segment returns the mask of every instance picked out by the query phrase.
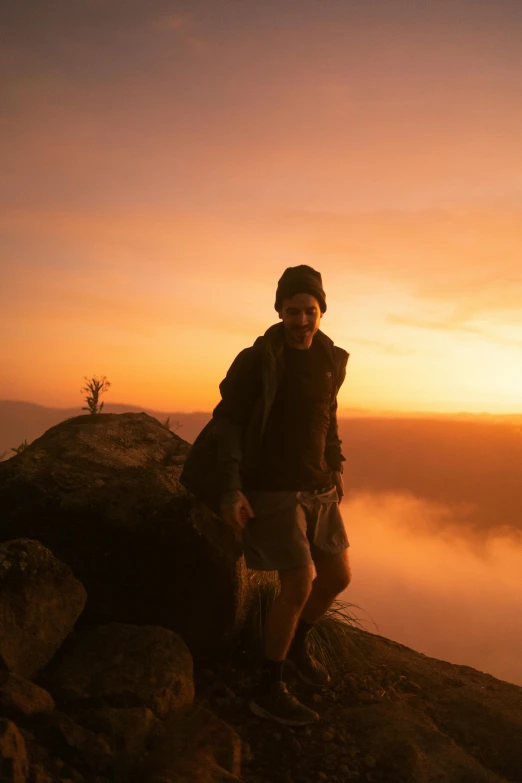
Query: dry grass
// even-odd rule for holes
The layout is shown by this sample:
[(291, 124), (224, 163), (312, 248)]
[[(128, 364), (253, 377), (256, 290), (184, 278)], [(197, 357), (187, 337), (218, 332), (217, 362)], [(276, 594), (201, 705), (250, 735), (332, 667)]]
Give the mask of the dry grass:
[[(360, 647), (361, 639), (353, 630), (364, 628), (360, 614), (367, 614), (361, 607), (347, 602), (336, 600), (323, 618), (321, 618), (311, 632), (309, 637), (313, 654), (325, 665), (333, 676), (341, 675), (351, 654)], [(262, 648), (263, 628), (267, 611), (278, 591), (277, 579), (271, 579), (259, 572), (251, 572), (252, 598), (242, 637), (243, 646), (252, 651), (257, 650), (259, 655)]]

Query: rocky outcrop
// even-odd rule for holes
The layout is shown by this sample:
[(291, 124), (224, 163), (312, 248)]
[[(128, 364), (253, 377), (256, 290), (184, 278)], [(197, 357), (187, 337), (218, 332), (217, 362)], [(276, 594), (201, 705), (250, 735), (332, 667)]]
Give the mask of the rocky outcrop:
[(178, 480), (189, 445), (146, 413), (79, 415), (53, 427), (22, 451), (0, 465), (0, 541), (25, 536), (40, 541), (71, 568), (88, 592), (86, 615), (91, 621), (157, 625), (180, 632), (194, 654), (226, 643), (240, 626), (248, 603), (248, 581), (238, 534), (215, 517), (197, 509)]
[(257, 720), (246, 708), (253, 683), (241, 663), (240, 654), (210, 672), (198, 672), (197, 691), (219, 717), (234, 728), (241, 737), (243, 750), (243, 780), (247, 783), (303, 783), (356, 781), (378, 783), (520, 783), (522, 779), (522, 748), (518, 738), (522, 736), (522, 688), (496, 679), (488, 674), (428, 657), (387, 639), (352, 628), (342, 641), (332, 633), (334, 627), (321, 623), (321, 641), (318, 654), (331, 652), (331, 643), (339, 655), (333, 673), (332, 687), (321, 691), (302, 684), (290, 667), (285, 674), (290, 690), (304, 703), (316, 709), (322, 715), (319, 722), (303, 729), (295, 729)]
[(135, 626), (124, 624), (112, 623), (92, 628), (85, 628), (75, 633), (64, 646), (55, 660), (43, 675), (43, 681), (59, 703), (70, 708), (85, 705), (93, 705), (117, 707), (147, 707), (160, 718), (174, 711), (183, 709), (191, 704), (194, 696), (192, 657), (186, 645), (179, 635), (167, 629), (151, 626)]
[(47, 664), (73, 627), (85, 604), (86, 594), (84, 588), (65, 564), (56, 559), (50, 551), (36, 541), (17, 539), (0, 545), (0, 660), (9, 671), (30, 678)]
[[(85, 591), (70, 570), (37, 541), (17, 539), (0, 546), (0, 603), (2, 666), (0, 673), (0, 781), (4, 783), (141, 783), (163, 764), (163, 783), (182, 783), (182, 770), (189, 770), (209, 781), (237, 780), (229, 769), (239, 771), (241, 744), (235, 732), (207, 710), (192, 706), (194, 697), (193, 662), (187, 645), (177, 633), (163, 627), (115, 623), (71, 629), (85, 601)], [(6, 660), (11, 667), (38, 675), (38, 684), (6, 668)]]

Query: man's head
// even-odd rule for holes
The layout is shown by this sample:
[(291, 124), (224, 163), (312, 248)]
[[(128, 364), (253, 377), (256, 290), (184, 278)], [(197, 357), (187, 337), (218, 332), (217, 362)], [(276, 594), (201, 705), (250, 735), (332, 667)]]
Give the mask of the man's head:
[(275, 308), (283, 322), (287, 342), (294, 347), (305, 349), (310, 347), (313, 337), (319, 328), (321, 316), (326, 310), (326, 302), (320, 273), (306, 265), (286, 268), (279, 281), (276, 295)]

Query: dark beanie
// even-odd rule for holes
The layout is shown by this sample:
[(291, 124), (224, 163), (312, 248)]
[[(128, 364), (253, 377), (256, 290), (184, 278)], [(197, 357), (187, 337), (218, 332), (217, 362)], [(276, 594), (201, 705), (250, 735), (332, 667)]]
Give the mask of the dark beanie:
[(279, 280), (276, 293), (275, 308), (277, 312), (281, 311), (283, 299), (291, 298), (296, 294), (303, 293), (307, 293), (313, 296), (318, 300), (322, 314), (326, 311), (325, 293), (322, 286), (322, 281), (321, 274), (307, 265), (300, 265), (295, 267), (288, 267)]

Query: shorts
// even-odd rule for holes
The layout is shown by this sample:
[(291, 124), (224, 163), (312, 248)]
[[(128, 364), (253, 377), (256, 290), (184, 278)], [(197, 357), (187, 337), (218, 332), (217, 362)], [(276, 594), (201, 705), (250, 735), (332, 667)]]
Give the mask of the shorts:
[(337, 554), (350, 547), (339, 506), (337, 490), (333, 487), (325, 491), (274, 491), (254, 490), (245, 492), (254, 512), (255, 516), (246, 522), (243, 533), (244, 553), (247, 567), (256, 570), (284, 570), (312, 564), (317, 554)]

